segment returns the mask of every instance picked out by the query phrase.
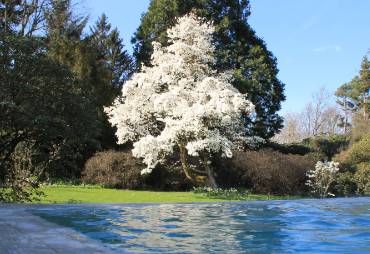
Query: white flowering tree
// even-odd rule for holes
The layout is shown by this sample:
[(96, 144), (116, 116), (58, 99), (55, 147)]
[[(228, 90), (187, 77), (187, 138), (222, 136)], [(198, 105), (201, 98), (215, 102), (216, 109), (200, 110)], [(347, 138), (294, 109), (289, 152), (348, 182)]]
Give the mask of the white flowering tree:
[[(122, 88), (122, 96), (118, 97), (112, 106), (105, 109), (111, 123), (118, 128), (116, 133), (119, 143), (133, 142), (133, 156), (142, 158), (147, 167), (142, 170), (142, 174), (150, 173), (157, 164), (163, 162), (167, 157), (178, 150), (183, 170), (187, 178), (195, 182), (198, 175), (203, 175), (210, 187), (217, 187), (209, 158), (214, 154), (219, 154), (231, 158), (233, 149), (238, 149), (246, 142), (253, 142), (253, 138), (247, 138), (243, 117), (252, 112), (254, 107), (251, 102), (246, 99), (246, 95), (238, 92), (230, 83), (231, 76), (226, 73), (217, 73), (211, 66), (216, 62), (213, 56), (214, 48), (212, 41), (213, 25), (197, 17), (193, 14), (188, 14), (178, 19), (176, 25), (167, 31), (170, 45), (166, 47), (154, 42), (154, 51), (152, 55), (151, 66), (143, 66), (140, 72), (133, 75)], [(189, 156), (199, 159), (201, 167), (194, 168), (189, 162)]]
[(335, 179), (336, 174), (339, 170), (338, 165), (339, 167), (339, 163), (333, 162), (334, 161), (324, 162), (318, 161), (315, 166), (315, 169), (313, 169), (307, 172), (307, 175), (308, 179), (306, 183), (312, 190), (313, 193), (318, 195), (321, 198), (327, 197), (329, 188)]

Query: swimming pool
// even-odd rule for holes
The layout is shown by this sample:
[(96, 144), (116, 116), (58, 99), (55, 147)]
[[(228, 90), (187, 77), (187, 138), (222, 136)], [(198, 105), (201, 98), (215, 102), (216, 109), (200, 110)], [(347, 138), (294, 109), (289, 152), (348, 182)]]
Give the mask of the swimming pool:
[(309, 200), (267, 201), (228, 203), (178, 204), (165, 204), (79, 205), (71, 205), (43, 206), (30, 209), (32, 213), (51, 222), (74, 229), (91, 238), (99, 241), (118, 252), (122, 250), (135, 253), (286, 253), (306, 252), (311, 253), (370, 253), (370, 198), (338, 198), (337, 199)]

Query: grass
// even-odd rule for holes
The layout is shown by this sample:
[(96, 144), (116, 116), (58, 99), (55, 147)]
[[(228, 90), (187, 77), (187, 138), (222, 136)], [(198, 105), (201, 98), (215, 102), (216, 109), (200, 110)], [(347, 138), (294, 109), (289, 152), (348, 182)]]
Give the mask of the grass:
[(229, 199), (214, 197), (210, 197), (203, 193), (185, 192), (166, 192), (144, 191), (121, 190), (104, 188), (97, 186), (70, 186), (56, 185), (58, 186), (49, 185), (47, 186), (42, 186), (41, 189), (45, 195), (41, 197), (37, 203), (48, 204), (77, 203), (167, 203), (190, 202), (223, 202), (230, 201), (253, 200), (265, 200), (288, 199), (295, 199), (300, 197), (290, 196), (274, 196), (250, 194), (246, 194), (236, 199)]

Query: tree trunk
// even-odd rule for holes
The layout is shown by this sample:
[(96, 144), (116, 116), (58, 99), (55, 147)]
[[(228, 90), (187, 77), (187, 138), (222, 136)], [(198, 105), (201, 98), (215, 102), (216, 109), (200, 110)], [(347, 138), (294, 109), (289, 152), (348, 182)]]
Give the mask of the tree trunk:
[(208, 165), (208, 160), (205, 156), (203, 159), (203, 163), (207, 174), (208, 179), (208, 183), (209, 187), (214, 188), (218, 188), (217, 182), (216, 182), (213, 171), (213, 170), (209, 163)]
[(366, 107), (367, 109), (366, 100), (366, 94), (363, 99), (363, 114), (364, 120), (367, 120), (367, 112)]
[(187, 156), (187, 152), (185, 146), (181, 144), (179, 145), (180, 155), (180, 159), (182, 166), (182, 167), (187, 178), (191, 181), (195, 183), (196, 181), (195, 177), (192, 173), (188, 162), (186, 156)]

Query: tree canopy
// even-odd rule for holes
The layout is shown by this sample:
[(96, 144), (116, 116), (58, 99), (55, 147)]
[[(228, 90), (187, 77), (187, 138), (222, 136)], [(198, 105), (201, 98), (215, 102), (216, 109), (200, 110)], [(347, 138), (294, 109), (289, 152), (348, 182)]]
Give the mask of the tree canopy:
[(143, 63), (147, 65), (150, 64), (150, 57), (153, 51), (152, 42), (157, 41), (163, 45), (169, 44), (166, 30), (174, 24), (177, 17), (193, 11), (198, 15), (214, 22), (215, 27), (214, 42), (216, 46), (215, 55), (216, 62), (214, 63), (217, 70), (232, 70), (234, 79), (232, 83), (241, 93), (247, 93), (248, 97), (255, 106), (255, 116), (245, 118), (251, 135), (256, 135), (265, 138), (271, 138), (282, 126), (282, 119), (277, 113), (281, 107), (281, 102), (285, 100), (284, 91), (284, 85), (277, 77), (278, 72), (276, 59), (267, 48), (263, 40), (259, 38), (247, 22), (250, 14), (249, 0), (191, 0), (187, 1), (177, 0), (152, 0), (148, 10), (142, 18), (141, 23), (132, 40), (135, 45), (134, 55), (136, 59), (138, 68)]
[(369, 118), (370, 103), (369, 99), (370, 91), (370, 62), (365, 55), (361, 63), (361, 68), (358, 75), (357, 75), (349, 82), (344, 84), (337, 89), (336, 94), (338, 98), (338, 103), (346, 110), (350, 109), (354, 112), (358, 112), (358, 113), (362, 114), (364, 120)]
[[(153, 42), (154, 51), (152, 55), (150, 66), (145, 66), (128, 81), (123, 88), (121, 97), (117, 98), (113, 106), (106, 109), (110, 117), (110, 122), (117, 127), (117, 135), (120, 143), (134, 141), (133, 155), (142, 158), (147, 167), (141, 173), (150, 173), (155, 166), (178, 149), (185, 174), (191, 181), (196, 182), (196, 173), (206, 174), (209, 186), (217, 187), (210, 165), (210, 156), (218, 153), (226, 157), (232, 157), (232, 149), (237, 149), (250, 142), (251, 138), (247, 136), (247, 130), (244, 124), (243, 117), (249, 115), (254, 109), (253, 104), (246, 99), (246, 95), (240, 93), (230, 84), (231, 76), (227, 73), (218, 73), (211, 67), (214, 62), (214, 46), (212, 42), (212, 35), (215, 28), (209, 23), (204, 23), (192, 13), (178, 19), (178, 23), (167, 31), (169, 46), (161, 46), (158, 42)], [(192, 169), (188, 162), (187, 155), (199, 158), (205, 171)]]
[(75, 179), (79, 177), (85, 161), (98, 149), (116, 147), (116, 141), (113, 128), (109, 124), (102, 107), (109, 105), (119, 93), (120, 88), (130, 73), (132, 62), (116, 29), (111, 30), (106, 18), (104, 20), (106, 37), (105, 41), (98, 28), (100, 20), (89, 35), (84, 33), (87, 20), (86, 16), (79, 16), (74, 11), (70, 0), (23, 0), (21, 1), (0, 1), (0, 8), (0, 168), (0, 193), (9, 187), (13, 191), (0, 199), (17, 200), (30, 198), (26, 188), (36, 185), (28, 179)]

